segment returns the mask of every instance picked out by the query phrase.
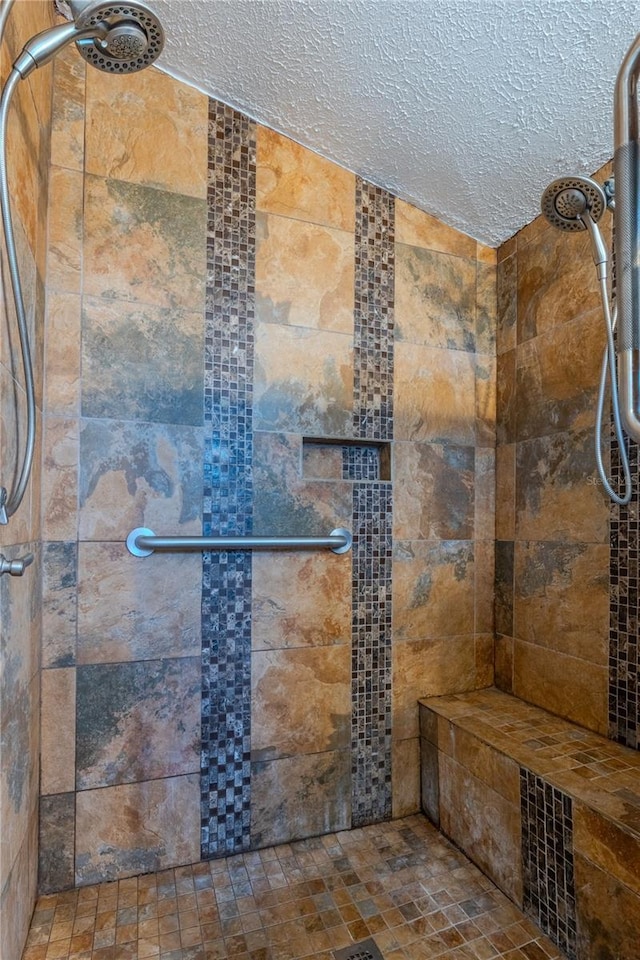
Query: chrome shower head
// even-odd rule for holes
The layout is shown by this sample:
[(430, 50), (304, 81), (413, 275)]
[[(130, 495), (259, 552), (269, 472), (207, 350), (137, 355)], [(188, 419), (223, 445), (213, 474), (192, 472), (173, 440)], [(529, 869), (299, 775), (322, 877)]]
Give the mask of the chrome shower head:
[(588, 229), (584, 215), (589, 216), (594, 224), (598, 222), (607, 208), (607, 199), (604, 189), (595, 181), (587, 177), (576, 176), (556, 179), (543, 192), (541, 203), (541, 210), (546, 219), (556, 228), (566, 231), (578, 231)]
[(587, 177), (576, 176), (556, 179), (543, 192), (541, 203), (542, 213), (551, 225), (563, 231), (574, 231), (587, 230), (590, 236), (593, 257), (599, 279), (606, 279), (608, 270), (609, 253), (597, 223), (607, 208), (607, 197), (605, 191), (596, 181)]
[(71, 0), (58, 6), (70, 22), (55, 26), (31, 38), (13, 65), (23, 79), (33, 70), (47, 63), (69, 42), (74, 41), (80, 53), (87, 62), (106, 72), (123, 74), (139, 71), (152, 64), (163, 50), (164, 32), (158, 19), (142, 0), (118, 3), (101, 0)]
[(106, 72), (117, 73), (127, 73), (136, 72), (152, 64), (160, 54), (164, 45), (164, 32), (159, 20), (150, 8), (140, 0), (119, 3), (105, 2), (101, 0), (69, 0), (69, 6), (74, 18), (77, 30), (84, 32), (95, 30), (95, 36), (77, 40), (76, 44), (80, 53), (87, 62)]

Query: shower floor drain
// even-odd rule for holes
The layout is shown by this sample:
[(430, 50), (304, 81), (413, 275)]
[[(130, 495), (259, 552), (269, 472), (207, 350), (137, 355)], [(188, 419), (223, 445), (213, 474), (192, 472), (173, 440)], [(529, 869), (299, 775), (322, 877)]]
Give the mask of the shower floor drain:
[(368, 939), (333, 952), (335, 960), (385, 960), (373, 939)]

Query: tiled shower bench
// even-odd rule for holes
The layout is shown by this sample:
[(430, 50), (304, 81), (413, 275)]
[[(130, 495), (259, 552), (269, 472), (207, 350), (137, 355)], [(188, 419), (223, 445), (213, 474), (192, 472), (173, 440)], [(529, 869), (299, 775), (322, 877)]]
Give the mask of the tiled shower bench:
[(455, 843), (518, 905), (526, 911), (571, 960), (640, 960), (640, 754), (493, 688), (463, 694), (429, 698), (420, 701), (423, 812)]

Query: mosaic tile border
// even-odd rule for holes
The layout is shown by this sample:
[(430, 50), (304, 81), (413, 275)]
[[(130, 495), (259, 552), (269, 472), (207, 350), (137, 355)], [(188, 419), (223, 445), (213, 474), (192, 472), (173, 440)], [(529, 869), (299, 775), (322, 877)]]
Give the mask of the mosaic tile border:
[(571, 798), (525, 768), (520, 767), (521, 810), (522, 818), (523, 898), (524, 910), (571, 960), (577, 957), (577, 937), (573, 845), (573, 814)]
[(354, 348), (354, 434), (359, 439), (391, 440), (393, 435), (394, 297), (395, 285), (395, 197), (386, 191), (356, 177)]
[[(356, 827), (392, 817), (391, 766), (392, 700), (392, 596), (392, 484), (380, 482), (379, 458), (365, 448), (343, 448), (343, 478), (353, 480), (352, 683), (352, 824)], [(391, 440), (393, 436), (393, 371), (395, 264), (395, 197), (356, 176), (354, 355), (354, 436), (360, 440)]]
[[(244, 115), (212, 99), (209, 104), (208, 161), (207, 274), (205, 328), (205, 458), (203, 535), (244, 535), (252, 533), (252, 400), (254, 353), (255, 265), (256, 124)], [(251, 553), (215, 553), (203, 554), (202, 617), (201, 855), (205, 859), (250, 848), (251, 592)]]
[(391, 483), (354, 483), (353, 494), (352, 665), (352, 825), (359, 826), (390, 818), (392, 814), (391, 768), (392, 714), (392, 494)]
[[(640, 569), (638, 557), (638, 546), (640, 542), (640, 491), (635, 483), (631, 501), (627, 506), (610, 505), (610, 568), (609, 701), (608, 708), (609, 736), (618, 742), (635, 749), (640, 749), (639, 654), (640, 612)], [(623, 489), (624, 479), (618, 445), (612, 430), (611, 453), (611, 475), (614, 489)], [(627, 446), (632, 477), (638, 479), (639, 445), (627, 438)]]

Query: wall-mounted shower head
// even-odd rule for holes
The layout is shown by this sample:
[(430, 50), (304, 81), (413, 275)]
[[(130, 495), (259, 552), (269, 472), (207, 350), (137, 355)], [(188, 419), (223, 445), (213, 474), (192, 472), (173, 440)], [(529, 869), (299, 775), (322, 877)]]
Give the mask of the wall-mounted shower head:
[(564, 231), (577, 231), (588, 229), (583, 216), (588, 213), (594, 223), (598, 222), (607, 208), (607, 199), (604, 189), (595, 181), (587, 177), (576, 176), (555, 179), (543, 192), (541, 203), (541, 210), (546, 219), (554, 226)]
[(46, 30), (29, 40), (13, 66), (23, 79), (34, 69), (50, 61), (68, 42), (75, 41), (80, 53), (88, 63), (106, 72), (124, 74), (138, 71), (152, 64), (163, 50), (164, 32), (158, 18), (141, 0), (120, 3), (106, 2), (102, 0), (71, 0), (63, 6), (64, 14), (71, 21)]
[(576, 176), (556, 179), (544, 190), (541, 201), (541, 211), (550, 224), (561, 230), (571, 232), (585, 230), (589, 232), (591, 241), (593, 258), (600, 279), (606, 278), (609, 254), (597, 224), (607, 208), (607, 197), (603, 188), (595, 181), (587, 177)]

